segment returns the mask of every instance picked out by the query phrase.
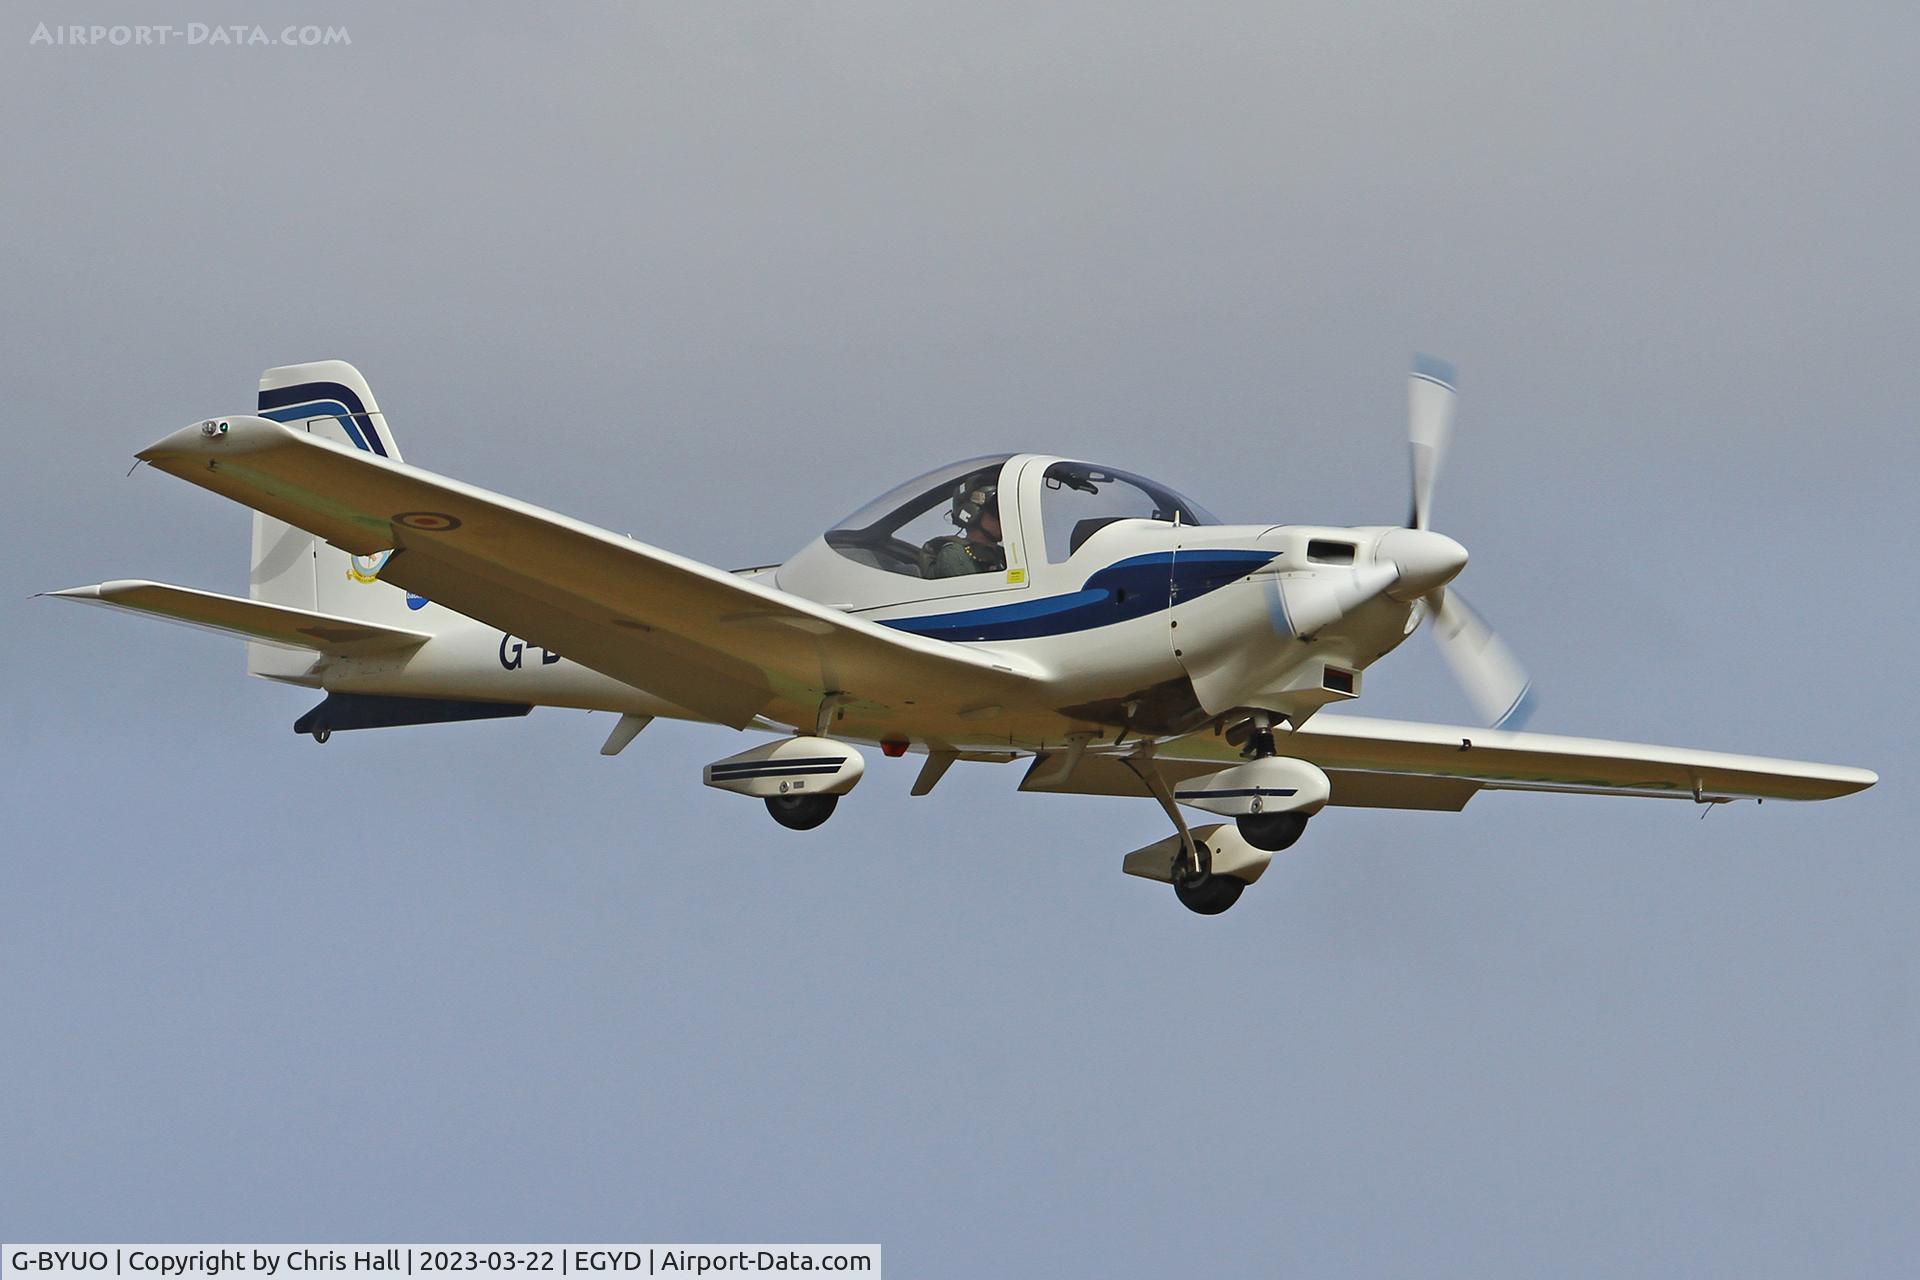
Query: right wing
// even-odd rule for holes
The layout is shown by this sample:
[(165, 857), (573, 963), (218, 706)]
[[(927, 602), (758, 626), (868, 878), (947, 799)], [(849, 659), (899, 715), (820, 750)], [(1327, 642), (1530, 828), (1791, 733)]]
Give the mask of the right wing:
[(1516, 731), (1415, 723), (1335, 714), (1316, 717), (1296, 733), (1284, 736), (1288, 751), (1328, 768), (1370, 775), (1385, 784), (1399, 778), (1470, 782), (1484, 789), (1719, 800), (1744, 799), (1817, 800), (1848, 795), (1874, 785), (1878, 775), (1860, 768), (1693, 749)]
[[(1459, 810), (1481, 789), (1692, 799), (1703, 803), (1740, 799), (1817, 800), (1852, 794), (1874, 785), (1878, 776), (1866, 769), (1655, 745), (1321, 713), (1297, 731), (1275, 733), (1279, 754), (1319, 765), (1332, 779), (1331, 804), (1366, 807)], [(1138, 779), (1117, 757), (1088, 754), (1067, 779), (1051, 780), (1046, 755), (1036, 762), (1023, 789), (1135, 795), (1147, 794)], [(1244, 761), (1225, 739), (1203, 733), (1163, 745), (1153, 758), (1170, 781), (1182, 781)]]
[(884, 707), (914, 706), (919, 714), (966, 719), (1049, 704), (1046, 673), (1003, 656), (892, 629), (523, 502), (339, 444), (264, 418), (237, 416), (180, 431), (138, 454), (155, 467), (308, 531), (356, 555), (394, 549), (380, 577), (717, 722), (742, 728), (761, 714), (785, 724), (810, 726), (829, 695)]

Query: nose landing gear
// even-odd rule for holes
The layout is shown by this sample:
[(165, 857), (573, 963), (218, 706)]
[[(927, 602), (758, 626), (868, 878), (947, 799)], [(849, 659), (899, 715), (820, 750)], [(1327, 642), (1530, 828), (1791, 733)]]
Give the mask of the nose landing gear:
[(839, 796), (832, 794), (771, 795), (765, 799), (766, 806), (773, 819), (784, 827), (794, 830), (810, 830), (823, 824), (834, 813)]
[[(1275, 813), (1254, 813), (1238, 815), (1235, 820), (1239, 833), (1248, 843), (1265, 852), (1278, 852), (1290, 848), (1304, 832), (1309, 815), (1295, 811)], [(1269, 712), (1255, 711), (1251, 716), (1247, 743), (1241, 754), (1243, 758), (1251, 761), (1276, 757), (1278, 753)]]
[(1301, 836), (1307, 823), (1307, 815), (1296, 812), (1240, 815), (1235, 819), (1238, 832), (1250, 845), (1267, 852), (1277, 852), (1290, 848)]
[(815, 829), (832, 817), (840, 796), (851, 790), (864, 774), (864, 759), (856, 749), (839, 741), (815, 736), (782, 739), (760, 745), (705, 767), (703, 778), (707, 786), (761, 799), (772, 818), (784, 828), (799, 831)]

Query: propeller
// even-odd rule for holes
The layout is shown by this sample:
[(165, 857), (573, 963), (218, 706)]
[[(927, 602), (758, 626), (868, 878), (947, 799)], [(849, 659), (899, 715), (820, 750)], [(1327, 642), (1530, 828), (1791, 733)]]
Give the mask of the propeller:
[(1516, 729), (1524, 725), (1534, 706), (1530, 679), (1519, 661), (1488, 623), (1456, 592), (1443, 587), (1424, 599), (1432, 616), (1431, 632), (1443, 657), (1478, 716), (1492, 727)]
[[(1494, 727), (1519, 728), (1534, 709), (1530, 679), (1514, 654), (1485, 620), (1460, 595), (1442, 582), (1420, 598), (1432, 621), (1431, 632), (1454, 677), (1481, 719)], [(1416, 356), (1409, 383), (1409, 447), (1413, 493), (1408, 528), (1420, 532), (1419, 547), (1440, 536), (1429, 533), (1433, 492), (1452, 431), (1456, 405), (1456, 374), (1451, 365), (1425, 356)], [(1386, 539), (1414, 542), (1404, 534), (1389, 534)]]
[(1427, 356), (1416, 356), (1409, 382), (1409, 442), (1412, 478), (1412, 505), (1407, 527), (1423, 531), (1429, 529), (1431, 497), (1451, 434), (1456, 405), (1456, 372), (1452, 366)]

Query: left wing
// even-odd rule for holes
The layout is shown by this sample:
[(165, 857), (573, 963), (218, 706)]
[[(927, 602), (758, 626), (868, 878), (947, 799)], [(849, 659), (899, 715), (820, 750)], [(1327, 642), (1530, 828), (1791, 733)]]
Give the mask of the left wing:
[(909, 704), (966, 718), (969, 712), (1046, 706), (1046, 673), (963, 645), (890, 629), (547, 510), (257, 417), (236, 416), (179, 431), (137, 455), (155, 467), (313, 533), (350, 553), (368, 555), (393, 548), (380, 577), (493, 627), (497, 627), (719, 723), (742, 728), (757, 716), (809, 727), (828, 695), (883, 706)]
[[(1458, 810), (1479, 790), (1509, 790), (1692, 799), (1703, 803), (1740, 799), (1819, 800), (1855, 793), (1876, 784), (1878, 775), (1866, 769), (1662, 746), (1491, 729), (1427, 724), (1322, 713), (1295, 732), (1275, 734), (1280, 754), (1318, 764), (1332, 779), (1332, 805)], [(1047, 756), (1037, 762), (1022, 789), (1145, 795), (1139, 780), (1117, 757), (1088, 754), (1068, 778), (1048, 782)], [(1241, 761), (1233, 746), (1213, 735), (1194, 735), (1162, 747), (1154, 757), (1170, 778), (1179, 782)]]

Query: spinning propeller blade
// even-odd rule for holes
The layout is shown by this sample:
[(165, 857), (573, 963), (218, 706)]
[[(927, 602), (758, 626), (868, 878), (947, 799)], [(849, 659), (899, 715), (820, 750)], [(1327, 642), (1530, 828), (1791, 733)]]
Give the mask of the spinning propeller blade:
[(1456, 592), (1444, 588), (1424, 598), (1432, 614), (1432, 634), (1453, 675), (1480, 718), (1492, 727), (1518, 729), (1532, 712), (1531, 679), (1512, 652), (1478, 613)]
[(1452, 366), (1427, 356), (1416, 356), (1409, 383), (1409, 440), (1412, 475), (1412, 501), (1409, 527), (1426, 531), (1430, 526), (1430, 509), (1433, 492), (1451, 433), (1456, 403), (1456, 374)]
[[(1518, 728), (1532, 711), (1531, 680), (1510, 649), (1460, 595), (1443, 585), (1423, 596), (1423, 603), (1432, 620), (1432, 634), (1455, 678), (1479, 717), (1494, 727)], [(1408, 527), (1422, 531), (1429, 530), (1433, 492), (1452, 431), (1456, 401), (1456, 375), (1452, 366), (1427, 356), (1416, 356), (1409, 384), (1409, 443), (1412, 478), (1412, 506)]]

